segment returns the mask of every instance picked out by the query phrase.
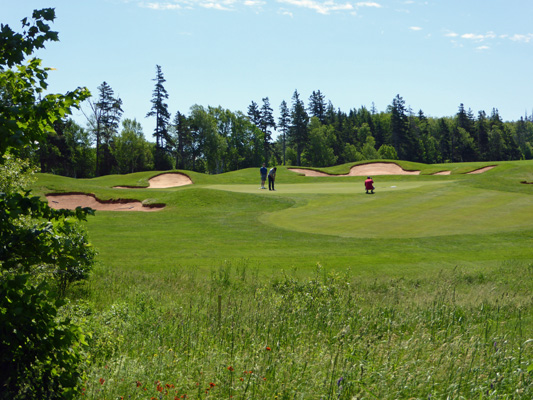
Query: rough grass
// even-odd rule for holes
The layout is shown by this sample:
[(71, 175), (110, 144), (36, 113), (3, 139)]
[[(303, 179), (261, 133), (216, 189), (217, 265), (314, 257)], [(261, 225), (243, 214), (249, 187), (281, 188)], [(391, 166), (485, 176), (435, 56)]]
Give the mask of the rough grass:
[[(342, 273), (327, 272), (318, 265), (313, 274), (303, 279), (282, 271), (268, 279), (261, 279), (257, 270), (244, 262), (237, 264), (223, 263), (208, 274), (177, 268), (162, 274), (101, 268), (89, 286), (87, 302), (77, 306), (77, 315), (83, 314), (92, 332), (91, 357), (85, 389), (85, 398), (94, 399), (207, 398), (282, 399), (506, 398), (529, 399), (533, 394), (532, 291), (533, 265), (507, 263), (496, 268), (473, 272), (461, 267), (417, 278), (360, 278), (353, 270)], [(109, 305), (108, 293), (116, 293), (116, 299)]]

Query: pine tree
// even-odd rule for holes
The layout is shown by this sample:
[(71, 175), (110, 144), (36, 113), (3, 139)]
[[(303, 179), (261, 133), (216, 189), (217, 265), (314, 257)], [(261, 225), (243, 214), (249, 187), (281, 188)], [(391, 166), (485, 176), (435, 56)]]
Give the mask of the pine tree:
[(290, 132), (289, 138), (291, 143), (296, 147), (297, 159), (297, 166), (301, 165), (301, 155), (306, 145), (308, 134), (308, 124), (309, 118), (302, 100), (300, 100), (297, 90), (295, 90), (292, 99), (293, 101), (291, 113), (291, 124), (289, 132)]
[(289, 134), (291, 118), (290, 112), (288, 108), (287, 104), (284, 99), (280, 106), (280, 116), (278, 122), (278, 126), (282, 134), (282, 143), (283, 161), (283, 165), (286, 165), (286, 141)]
[(169, 166), (166, 159), (166, 152), (171, 145), (172, 141), (168, 129), (170, 114), (168, 110), (168, 106), (165, 102), (169, 96), (163, 85), (165, 81), (160, 65), (156, 65), (156, 77), (152, 80), (156, 82), (151, 101), (152, 105), (151, 110), (147, 113), (146, 117), (150, 117), (155, 116), (156, 120), (156, 126), (153, 135), (156, 140), (156, 150), (155, 165), (156, 169), (167, 169)]
[(89, 120), (89, 124), (92, 132), (96, 140), (96, 176), (105, 175), (111, 172), (112, 163), (110, 146), (113, 136), (117, 134), (122, 114), (122, 100), (114, 96), (114, 92), (108, 83), (104, 81), (98, 88), (99, 95), (97, 103), (89, 103), (93, 112)]
[(276, 123), (273, 114), (273, 110), (270, 106), (269, 97), (262, 98), (263, 104), (260, 111), (260, 128), (264, 134), (264, 144), (263, 142), (265, 162), (269, 162), (269, 156), (270, 150), (272, 143), (272, 132), (271, 128), (274, 129), (276, 128)]
[(192, 138), (190, 124), (188, 118), (182, 114), (178, 111), (174, 119), (174, 125), (175, 137), (174, 141), (176, 146), (176, 168), (181, 169), (186, 169), (186, 149), (190, 148), (192, 144)]
[(464, 129), (464, 130), (470, 134), (472, 134), (474, 130), (474, 121), (472, 117), (472, 112), (470, 109), (467, 113), (465, 110), (462, 102), (459, 107), (458, 113), (456, 115), (457, 126)]
[(261, 129), (261, 112), (257, 104), (253, 101), (252, 101), (248, 108), (248, 116), (251, 122)]
[(319, 91), (313, 91), (309, 99), (309, 115), (312, 117), (317, 117), (322, 124), (326, 124), (326, 107), (325, 96)]
[(478, 118), (476, 122), (477, 144), (480, 160), (485, 161), (489, 160), (490, 156), (489, 155), (490, 148), (489, 147), (489, 128), (487, 120), (485, 111), (479, 111)]
[(393, 99), (391, 110), (392, 143), (395, 148), (400, 159), (408, 159), (409, 152), (408, 143), (409, 120), (406, 113), (405, 102), (399, 94)]

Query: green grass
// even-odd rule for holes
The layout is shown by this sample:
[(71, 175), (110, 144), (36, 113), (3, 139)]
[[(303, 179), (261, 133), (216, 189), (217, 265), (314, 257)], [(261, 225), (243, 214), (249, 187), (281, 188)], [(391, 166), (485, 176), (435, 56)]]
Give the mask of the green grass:
[[(102, 262), (115, 268), (162, 270), (178, 266), (208, 269), (224, 261), (246, 260), (263, 268), (266, 274), (274, 273), (281, 268), (311, 269), (318, 261), (327, 268), (342, 270), (347, 268), (391, 274), (411, 272), (416, 274), (436, 266), (447, 268), (460, 264), (483, 264), (511, 259), (532, 260), (533, 217), (532, 186), (521, 184), (521, 180), (531, 180), (532, 162), (500, 163), (497, 168), (480, 175), (453, 174), (449, 176), (376, 176), (376, 195), (366, 195), (362, 189), (362, 177), (331, 177), (305, 178), (280, 167), (276, 192), (258, 190), (257, 171), (252, 169), (215, 176), (202, 176), (196, 173), (194, 180), (207, 182), (174, 189), (110, 189), (115, 185), (144, 181), (155, 173), (143, 173), (86, 180), (75, 180), (45, 175), (40, 177), (37, 187), (41, 193), (52, 191), (94, 192), (100, 199), (127, 198), (168, 205), (163, 211), (151, 213), (127, 213), (99, 212), (87, 222), (91, 239), (100, 252)], [(484, 164), (446, 165), (449, 170), (471, 171)], [(425, 172), (424, 165), (410, 166)], [(494, 186), (494, 182), (499, 182), (498, 190)], [(431, 171), (436, 167), (426, 166)]]
[[(257, 168), (213, 176), (188, 172), (195, 185), (165, 189), (111, 189), (116, 185), (146, 185), (153, 172), (79, 180), (41, 174), (35, 186), (36, 193), (63, 192), (89, 192), (103, 199), (126, 198), (167, 205), (159, 212), (98, 212), (85, 223), (91, 239), (98, 251), (100, 263), (90, 281), (71, 291), (73, 316), (83, 319), (93, 334), (85, 398), (168, 398), (188, 393), (188, 398), (318, 399), (461, 398), (531, 398), (533, 394), (533, 311), (531, 294), (533, 290), (533, 186), (519, 183), (533, 180), (533, 161), (512, 162), (429, 165), (399, 162), (403, 168), (421, 170), (420, 176), (374, 176), (377, 194), (365, 195), (362, 177), (304, 177), (279, 166), (275, 193), (259, 189)], [(351, 164), (322, 169), (330, 173), (348, 173)], [(464, 174), (484, 166), (498, 164), (494, 169), (479, 175)], [(451, 170), (451, 176), (433, 176), (432, 172)]]

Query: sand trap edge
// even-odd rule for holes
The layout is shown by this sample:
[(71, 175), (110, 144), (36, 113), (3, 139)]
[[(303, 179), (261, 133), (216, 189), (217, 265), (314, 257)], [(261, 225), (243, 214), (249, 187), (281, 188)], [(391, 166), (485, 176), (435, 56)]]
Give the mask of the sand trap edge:
[(467, 174), (478, 174), (483, 173), (496, 167), (498, 165), (491, 165), (493, 166), (488, 166), (477, 169), (466, 173)]
[(192, 179), (187, 175), (183, 173), (179, 172), (166, 172), (153, 176), (148, 179), (148, 186), (133, 186), (125, 185), (113, 186), (113, 188), (118, 189), (143, 189), (168, 188), (179, 187), (193, 184)]
[[(349, 173), (345, 174), (330, 174), (312, 169), (300, 168), (288, 168), (290, 171), (307, 176), (312, 177), (324, 176), (331, 177), (361, 176), (366, 176), (373, 175), (377, 176), (382, 175), (420, 175), (420, 170), (406, 170), (396, 163), (390, 162), (374, 162), (372, 163), (365, 163), (352, 166)], [(373, 171), (371, 168), (372, 166), (376, 167)]]
[[(167, 204), (161, 204), (157, 203), (151, 204), (143, 204), (140, 200), (122, 199), (99, 200), (95, 194), (79, 192), (64, 192), (62, 193), (49, 193), (45, 194), (50, 207), (56, 209), (69, 209), (73, 210), (79, 207), (83, 208), (88, 207), (98, 211), (137, 211), (146, 212), (159, 211), (165, 208)], [(122, 207), (112, 207), (115, 205), (132, 206), (128, 208)], [(72, 197), (82, 197), (82, 199), (75, 200), (73, 201)], [(54, 198), (60, 199), (65, 201), (55, 201)]]

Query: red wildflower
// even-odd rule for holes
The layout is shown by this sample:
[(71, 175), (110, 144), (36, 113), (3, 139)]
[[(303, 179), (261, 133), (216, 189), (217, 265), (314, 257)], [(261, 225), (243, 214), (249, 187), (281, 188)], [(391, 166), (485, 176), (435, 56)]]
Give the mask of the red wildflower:
[(212, 382), (209, 384), (211, 388), (216, 386), (216, 384)]
[(138, 387), (142, 386), (142, 383), (140, 381), (136, 381), (136, 387)]
[(103, 385), (105, 381), (105, 379), (104, 378), (100, 378), (99, 380), (100, 384), (102, 384)]
[(241, 379), (239, 380), (244, 381), (244, 378), (242, 377), (239, 378)]
[(235, 369), (231, 366), (230, 365), (227, 369), (231, 372), (235, 371), (233, 370)]
[(267, 346), (266, 349), (267, 351), (271, 351), (271, 348)]

